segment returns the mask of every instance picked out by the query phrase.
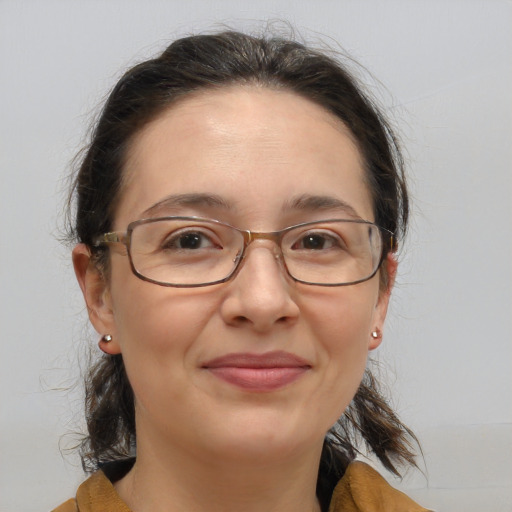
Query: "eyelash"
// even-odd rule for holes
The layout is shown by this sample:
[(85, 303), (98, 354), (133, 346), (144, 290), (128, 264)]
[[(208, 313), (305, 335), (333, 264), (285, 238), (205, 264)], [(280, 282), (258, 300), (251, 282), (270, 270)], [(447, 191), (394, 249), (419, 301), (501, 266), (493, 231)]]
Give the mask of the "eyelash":
[[(186, 228), (188, 229), (179, 230), (170, 234), (166, 236), (161, 245), (161, 248), (165, 250), (175, 249), (178, 250), (187, 250), (187, 249), (182, 247), (178, 247), (178, 245), (184, 238), (196, 235), (200, 240), (200, 246), (204, 240), (207, 240), (211, 246), (216, 246), (222, 247), (221, 243), (215, 243), (213, 236), (209, 236), (205, 233), (198, 229), (194, 229)], [(188, 249), (189, 250), (194, 250), (189, 248)]]

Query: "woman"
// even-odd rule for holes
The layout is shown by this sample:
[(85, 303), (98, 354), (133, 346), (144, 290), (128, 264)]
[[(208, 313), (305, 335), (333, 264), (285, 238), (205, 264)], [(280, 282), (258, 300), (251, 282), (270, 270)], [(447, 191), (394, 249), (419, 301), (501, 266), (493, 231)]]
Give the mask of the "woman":
[(395, 252), (406, 225), (408, 204), (400, 154), (392, 134), (376, 108), (364, 97), (347, 72), (334, 60), (292, 41), (254, 38), (237, 32), (179, 39), (159, 56), (128, 71), (111, 93), (82, 162), (74, 187), (77, 201), (73, 262), (93, 326), (101, 336), (99, 347), (106, 354), (91, 371), (87, 387), (86, 410), (89, 434), (82, 447), (85, 468), (96, 471), (58, 511), (280, 511), (425, 510), (391, 487), (369, 466), (354, 461), (360, 437), (391, 472), (401, 463), (415, 463), (409, 442), (415, 438), (383, 400), (370, 373), (365, 370), (368, 353), (381, 344), (384, 321), (397, 267)]

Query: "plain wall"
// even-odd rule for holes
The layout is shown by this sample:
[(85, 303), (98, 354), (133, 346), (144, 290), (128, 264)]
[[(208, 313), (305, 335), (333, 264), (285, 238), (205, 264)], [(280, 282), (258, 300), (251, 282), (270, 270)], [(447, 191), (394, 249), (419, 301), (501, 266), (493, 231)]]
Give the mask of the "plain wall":
[(258, 20), (287, 19), (310, 41), (322, 39), (334, 47), (336, 41), (382, 82), (365, 79), (384, 105), (400, 133), (406, 149), (413, 199), (411, 231), (401, 257), (401, 266), (383, 343), (377, 357), (388, 369), (386, 379), (403, 420), (416, 431), (424, 446), (425, 474), (411, 471), (399, 485), (423, 504), (440, 511), (512, 511), (512, 328), (511, 160), (512, 146), (512, 2), (504, 0), (443, 1), (385, 0), (348, 1), (338, 0), (210, 1), (148, 1), (0, 0), (0, 278), (1, 288), (0, 329), (0, 512), (47, 510), (72, 496), (83, 475), (76, 455), (66, 452), (78, 438), (68, 434), (80, 427), (79, 354), (98, 340), (88, 332), (82, 301), (70, 264), (69, 249), (58, 241), (70, 161), (80, 147), (91, 118), (102, 98), (127, 66), (158, 52), (174, 37), (227, 24), (236, 28), (258, 27)]

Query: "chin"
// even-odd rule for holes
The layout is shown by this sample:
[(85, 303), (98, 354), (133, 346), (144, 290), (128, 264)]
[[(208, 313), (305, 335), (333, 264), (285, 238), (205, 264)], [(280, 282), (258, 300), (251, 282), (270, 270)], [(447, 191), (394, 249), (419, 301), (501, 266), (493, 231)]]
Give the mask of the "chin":
[[(230, 456), (236, 460), (241, 461), (246, 458), (254, 463), (269, 463), (276, 460), (281, 461), (296, 456), (300, 453), (321, 448), (326, 432), (330, 427), (320, 428), (316, 425), (308, 425), (307, 418), (302, 421), (290, 421), (290, 415), (283, 416), (282, 410), (277, 413), (259, 410), (245, 416), (237, 415), (236, 421), (225, 421), (224, 426), (229, 428), (222, 433), (218, 432), (217, 446), (223, 457)], [(213, 436), (209, 439), (213, 441)]]

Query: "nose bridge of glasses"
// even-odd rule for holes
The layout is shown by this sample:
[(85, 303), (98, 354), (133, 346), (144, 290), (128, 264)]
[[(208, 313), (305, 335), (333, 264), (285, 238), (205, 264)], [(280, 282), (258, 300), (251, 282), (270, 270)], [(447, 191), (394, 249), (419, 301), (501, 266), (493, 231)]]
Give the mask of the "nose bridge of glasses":
[[(246, 250), (249, 245), (256, 241), (263, 242), (260, 246), (267, 246), (272, 251), (277, 259), (281, 256), (281, 249), (280, 245), (281, 239), (281, 232), (260, 232), (244, 231), (244, 239)], [(273, 242), (270, 244), (265, 244), (264, 241), (268, 241)]]
[(280, 246), (281, 232), (255, 232), (247, 230), (248, 231), (239, 231), (243, 234), (244, 240), (244, 249), (237, 256), (235, 263), (241, 263), (241, 260), (245, 260), (247, 256), (249, 247), (254, 242), (262, 242), (256, 244), (261, 248), (266, 248), (270, 250), (276, 260), (282, 260), (282, 251)]

